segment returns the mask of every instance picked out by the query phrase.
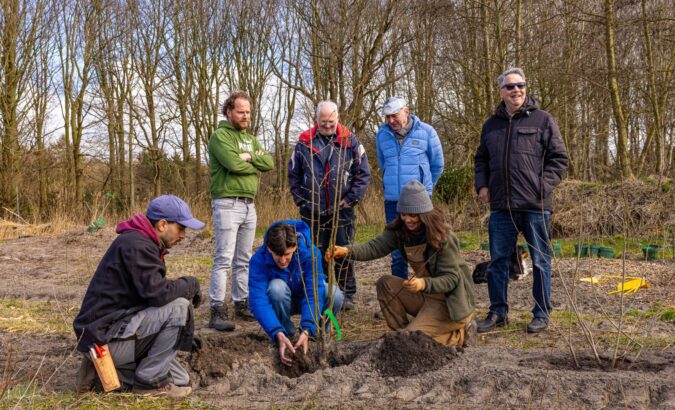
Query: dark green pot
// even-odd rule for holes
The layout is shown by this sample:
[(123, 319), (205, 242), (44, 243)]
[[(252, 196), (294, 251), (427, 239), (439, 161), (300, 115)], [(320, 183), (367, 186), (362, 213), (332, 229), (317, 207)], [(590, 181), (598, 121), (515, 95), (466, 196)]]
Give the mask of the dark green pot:
[(581, 257), (587, 257), (588, 255), (589, 246), (588, 244), (584, 244), (578, 245), (580, 244), (575, 244), (574, 247), (575, 252), (574, 257), (580, 256)]
[(553, 243), (552, 245), (553, 255), (556, 257), (562, 257), (563, 255), (562, 249), (562, 245), (559, 243)]
[(589, 256), (592, 257), (597, 257), (601, 246), (596, 244), (591, 244), (589, 247)]
[(598, 251), (598, 255), (601, 257), (606, 258), (614, 258), (615, 251), (613, 248), (607, 247), (600, 247)]
[(657, 259), (657, 255), (659, 250), (659, 246), (657, 245), (649, 245), (645, 246), (642, 246), (641, 249), (645, 260), (653, 260)]
[(485, 242), (480, 244), (480, 249), (483, 250), (488, 250), (489, 252), (490, 246), (489, 248), (489, 243), (485, 243)]

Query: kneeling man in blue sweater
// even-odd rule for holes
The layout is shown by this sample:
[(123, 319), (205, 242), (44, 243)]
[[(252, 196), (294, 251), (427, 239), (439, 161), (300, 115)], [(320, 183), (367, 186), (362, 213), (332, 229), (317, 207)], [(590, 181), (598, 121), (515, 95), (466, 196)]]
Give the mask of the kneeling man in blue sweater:
[[(316, 246), (312, 244), (310, 228), (301, 220), (284, 220), (273, 223), (265, 234), (264, 243), (251, 258), (249, 268), (249, 302), (252, 313), (270, 338), (278, 345), (280, 360), (287, 365), (292, 365), (292, 358), (286, 356), (287, 349), (295, 354), (296, 349), (302, 349), (303, 353), (307, 353), (309, 336), (317, 333), (321, 320), (321, 313), (329, 308), (335, 313), (340, 311), (343, 301), (343, 293), (336, 284), (329, 289), (321, 264), (322, 256)], [(293, 314), (301, 314), (300, 324), (297, 330), (291, 318)], [(297, 340), (294, 345), (290, 340), (298, 334)]]

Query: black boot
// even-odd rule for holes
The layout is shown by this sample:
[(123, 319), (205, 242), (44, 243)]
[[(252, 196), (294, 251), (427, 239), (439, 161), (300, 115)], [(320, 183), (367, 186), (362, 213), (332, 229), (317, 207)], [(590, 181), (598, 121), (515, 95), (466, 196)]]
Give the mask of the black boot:
[(548, 326), (548, 319), (544, 318), (535, 317), (530, 323), (527, 327), (527, 333), (538, 333), (544, 331)]
[(250, 310), (248, 303), (248, 299), (244, 299), (246, 300), (234, 302), (234, 317), (236, 320), (249, 321), (256, 321), (255, 317)]
[(219, 305), (217, 306), (211, 306), (211, 318), (209, 322), (209, 327), (215, 329), (219, 331), (233, 331), (235, 328), (235, 322), (228, 320), (228, 310), (226, 305)]
[(506, 315), (505, 316), (501, 316), (494, 312), (489, 312), (485, 320), (479, 321), (477, 323), (477, 333), (482, 333), (490, 331), (494, 329), (499, 326), (503, 326), (508, 323), (508, 319)]

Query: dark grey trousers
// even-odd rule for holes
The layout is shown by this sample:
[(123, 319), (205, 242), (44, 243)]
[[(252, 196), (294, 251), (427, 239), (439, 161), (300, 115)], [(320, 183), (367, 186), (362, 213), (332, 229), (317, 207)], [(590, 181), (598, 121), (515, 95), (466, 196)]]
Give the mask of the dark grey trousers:
[(184, 298), (178, 298), (162, 307), (150, 307), (143, 310), (131, 317), (127, 324), (109, 344), (110, 351), (122, 383), (148, 388), (159, 387), (171, 383), (181, 386), (189, 385), (189, 375), (176, 359), (177, 350), (174, 349), (180, 329), (187, 321), (190, 302)]

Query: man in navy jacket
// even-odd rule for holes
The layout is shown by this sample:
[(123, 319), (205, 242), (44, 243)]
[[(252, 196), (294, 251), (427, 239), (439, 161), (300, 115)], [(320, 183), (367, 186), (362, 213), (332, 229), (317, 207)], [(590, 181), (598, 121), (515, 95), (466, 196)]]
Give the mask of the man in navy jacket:
[[(355, 231), (354, 225), (355, 217), (354, 208), (364, 197), (371, 179), (370, 169), (365, 149), (356, 136), (340, 123), (336, 104), (331, 101), (324, 101), (318, 104), (316, 116), (317, 125), (301, 134), (289, 163), (288, 172), (289, 185), (294, 200), (299, 209), (301, 217), (311, 228), (313, 242), (317, 244), (324, 254), (335, 234), (335, 245), (346, 246), (353, 242)], [(353, 265), (348, 259), (335, 262), (335, 277), (345, 296), (345, 309), (351, 309), (356, 288)], [(327, 264), (323, 262), (324, 273), (327, 269)]]
[[(286, 350), (294, 351), (301, 348), (307, 354), (309, 335), (316, 335), (322, 312), (329, 308), (335, 313), (340, 311), (343, 301), (343, 293), (335, 284), (329, 289), (319, 261), (322, 260), (321, 253), (310, 241), (310, 228), (301, 220), (284, 220), (272, 224), (265, 234), (264, 245), (259, 248), (250, 261), (249, 272), (249, 302), (251, 311), (270, 338), (278, 345), (280, 360), (287, 365), (292, 365), (292, 359), (286, 356)], [(297, 332), (290, 315), (301, 313), (301, 320)], [(290, 340), (297, 334), (295, 345)]]
[(508, 296), (509, 266), (512, 253), (516, 247), (518, 232), (522, 233), (528, 244), (533, 266), (533, 285), (532, 294), (535, 304), (532, 310), (533, 318), (526, 328), (529, 333), (541, 332), (547, 328), (552, 307), (550, 300), (551, 276), (551, 219), (553, 190), (561, 181), (568, 164), (567, 152), (559, 129), (552, 115), (539, 108), (535, 99), (527, 95), (527, 84), (523, 70), (519, 68), (510, 68), (502, 73), (497, 80), (502, 100), (492, 116), (483, 125), (480, 141), (475, 157), (475, 188), (481, 201), (490, 204), (489, 233), (491, 261), (487, 272), (490, 309), (485, 320), (477, 322), (478, 333), (487, 332), (508, 323)]

